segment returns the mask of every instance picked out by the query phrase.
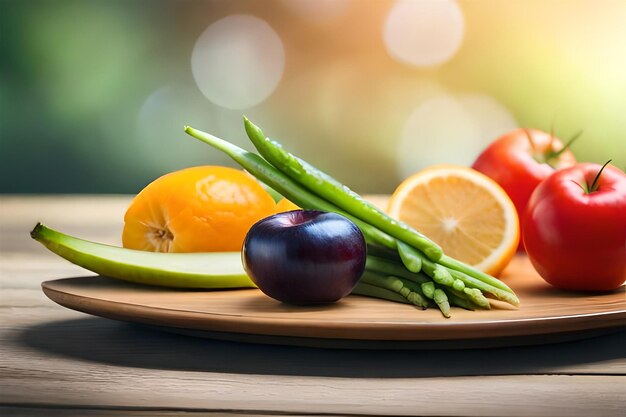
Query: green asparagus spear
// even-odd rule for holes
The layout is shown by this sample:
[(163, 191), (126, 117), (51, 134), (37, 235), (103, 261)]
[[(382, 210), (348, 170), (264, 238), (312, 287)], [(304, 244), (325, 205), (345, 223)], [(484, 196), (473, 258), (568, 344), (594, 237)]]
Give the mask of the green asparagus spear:
[(446, 293), (451, 304), (468, 310), (474, 310), (474, 304), (468, 299), (453, 290), (449, 289), (443, 289)]
[(422, 292), (427, 298), (432, 299), (434, 298), (435, 286), (434, 282), (430, 281), (426, 281), (428, 282), (421, 283), (421, 286)]
[(416, 273), (421, 271), (422, 266), (422, 261), (421, 257), (414, 248), (408, 245), (401, 241), (398, 241), (397, 246), (399, 255), (403, 263), (409, 271)]
[(472, 288), (491, 294), (498, 299), (506, 302), (514, 306), (519, 306), (520, 303), (518, 297), (514, 294), (493, 286), (456, 270), (448, 269), (453, 278), (457, 279), (463, 282), (466, 287), (465, 290)]
[(427, 302), (418, 294), (413, 293), (409, 288), (405, 287), (402, 281), (396, 277), (392, 276), (386, 276), (367, 270), (366, 270), (360, 280), (361, 282), (383, 288), (399, 294), (405, 298), (411, 303), (424, 309), (428, 306)]
[(391, 301), (407, 304), (413, 304), (406, 299), (406, 298), (399, 294), (390, 290), (363, 282), (359, 282), (352, 291), (351, 294), (366, 296), (376, 298), (385, 299)]
[(429, 259), (436, 261), (443, 255), (441, 247), (425, 236), (409, 226), (392, 218), (332, 177), (286, 151), (279, 143), (272, 141), (264, 135), (261, 129), (244, 117), (245, 129), (251, 141), (259, 152), (268, 162), (312, 192), (331, 202), (337, 206), (394, 237), (424, 252)]
[(434, 292), (433, 299), (445, 317), (448, 318), (450, 317), (450, 306), (448, 298), (446, 294), (442, 289), (436, 288)]
[(428, 277), (421, 273), (413, 273), (409, 271), (400, 264), (390, 260), (371, 255), (368, 255), (366, 259), (366, 269), (378, 272), (382, 274), (393, 275), (410, 280), (420, 283), (429, 282), (430, 280)]
[(488, 284), (492, 286), (510, 293), (514, 291), (504, 283), (496, 278), (489, 275), (453, 258), (446, 255), (443, 255), (438, 261), (438, 263), (450, 269), (456, 270)]

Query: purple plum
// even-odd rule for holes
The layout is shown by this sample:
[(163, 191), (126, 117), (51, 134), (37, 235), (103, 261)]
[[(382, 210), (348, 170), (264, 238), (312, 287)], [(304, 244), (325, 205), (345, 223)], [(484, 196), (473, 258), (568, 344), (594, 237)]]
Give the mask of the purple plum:
[(349, 294), (357, 283), (364, 271), (366, 258), (366, 244), (362, 231), (351, 221), (340, 214), (311, 210), (296, 210), (272, 215), (254, 224), (245, 238), (242, 255), (245, 270), (262, 292), (275, 299), (289, 304), (306, 304), (329, 303), (337, 301)]

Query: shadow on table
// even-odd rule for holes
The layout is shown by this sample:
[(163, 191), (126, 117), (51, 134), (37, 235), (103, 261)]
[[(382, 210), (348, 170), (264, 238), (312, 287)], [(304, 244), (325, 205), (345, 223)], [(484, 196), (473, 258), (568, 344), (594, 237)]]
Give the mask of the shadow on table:
[(579, 341), (548, 345), (474, 350), (368, 350), (322, 349), (289, 346), (275, 346), (203, 339), (166, 333), (140, 326), (99, 318), (83, 318), (36, 325), (22, 331), (15, 342), (48, 354), (89, 361), (137, 368), (255, 374), (355, 377), (417, 377), (546, 373), (566, 367), (626, 357), (626, 331)]

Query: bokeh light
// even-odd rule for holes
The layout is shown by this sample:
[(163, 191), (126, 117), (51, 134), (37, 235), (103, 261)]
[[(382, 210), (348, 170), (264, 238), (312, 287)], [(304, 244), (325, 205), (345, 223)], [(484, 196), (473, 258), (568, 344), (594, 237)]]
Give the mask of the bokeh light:
[(407, 120), (397, 145), (397, 159), (398, 175), (403, 179), (422, 169), (434, 164), (451, 164), (470, 165), (486, 145), (502, 134), (516, 127), (515, 120), (508, 110), (493, 98), (482, 94), (464, 94), (456, 96), (451, 94), (441, 94), (425, 101), (419, 105)]
[(187, 123), (251, 150), (241, 122), (243, 113), (289, 149), (361, 193), (390, 193), (405, 176), (434, 163), (470, 163), (480, 149), (507, 129), (517, 125), (549, 131), (553, 122), (556, 135), (566, 139), (583, 129), (584, 133), (572, 148), (578, 160), (602, 163), (611, 158), (617, 167), (626, 168), (626, 124), (623, 117), (626, 101), (626, 1), (616, 0), (578, 0), (566, 2), (471, 0), (275, 0), (251, 1), (247, 0), (174, 2), (163, 0), (100, 1), (96, 0), (0, 1), (0, 193), (133, 193), (166, 171), (199, 164), (237, 165), (221, 153), (186, 136), (181, 127)]
[(193, 77), (202, 93), (213, 103), (231, 109), (245, 109), (261, 103), (275, 90), (282, 76), (285, 62), (285, 55), (281, 39), (268, 23), (252, 15), (231, 15), (213, 23), (200, 35), (193, 49), (191, 60)]
[(184, 125), (202, 123), (210, 126), (216, 116), (209, 103), (203, 103), (203, 97), (186, 90), (180, 86), (166, 85), (152, 92), (142, 104), (137, 114), (137, 122), (134, 140), (131, 144), (137, 155), (141, 155), (141, 164), (145, 170), (154, 172), (158, 169), (169, 171), (179, 169), (186, 166), (206, 164), (209, 160), (208, 155), (200, 152), (193, 154), (189, 152), (192, 144), (181, 137), (181, 133)]
[(464, 28), (464, 19), (459, 5), (453, 0), (398, 0), (391, 9), (384, 26), (384, 41), (390, 55), (399, 61), (420, 67), (429, 67), (439, 65), (449, 60), (459, 48), (463, 40)]
[(475, 156), (491, 142), (503, 134), (519, 126), (512, 113), (501, 103), (493, 97), (482, 93), (473, 93), (471, 94), (458, 94), (457, 99), (462, 105), (464, 109), (473, 119), (477, 124), (480, 130), (478, 139), (470, 145), (470, 147), (465, 148), (471, 156)]

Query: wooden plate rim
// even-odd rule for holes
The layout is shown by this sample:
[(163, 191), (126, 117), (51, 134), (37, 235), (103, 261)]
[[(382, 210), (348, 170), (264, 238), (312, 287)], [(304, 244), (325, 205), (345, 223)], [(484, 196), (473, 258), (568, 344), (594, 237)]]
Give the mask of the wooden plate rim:
[(546, 317), (488, 320), (484, 321), (429, 323), (425, 322), (353, 321), (338, 320), (332, 321), (324, 321), (312, 319), (237, 315), (228, 313), (187, 311), (179, 309), (164, 308), (96, 298), (72, 293), (54, 288), (54, 282), (80, 279), (82, 278), (66, 278), (42, 282), (42, 289), (48, 298), (65, 307), (86, 313), (122, 321), (176, 328), (273, 336), (362, 340), (412, 341), (445, 340), (489, 339), (502, 337), (575, 332), (596, 329), (626, 327), (626, 310), (610, 311)]

